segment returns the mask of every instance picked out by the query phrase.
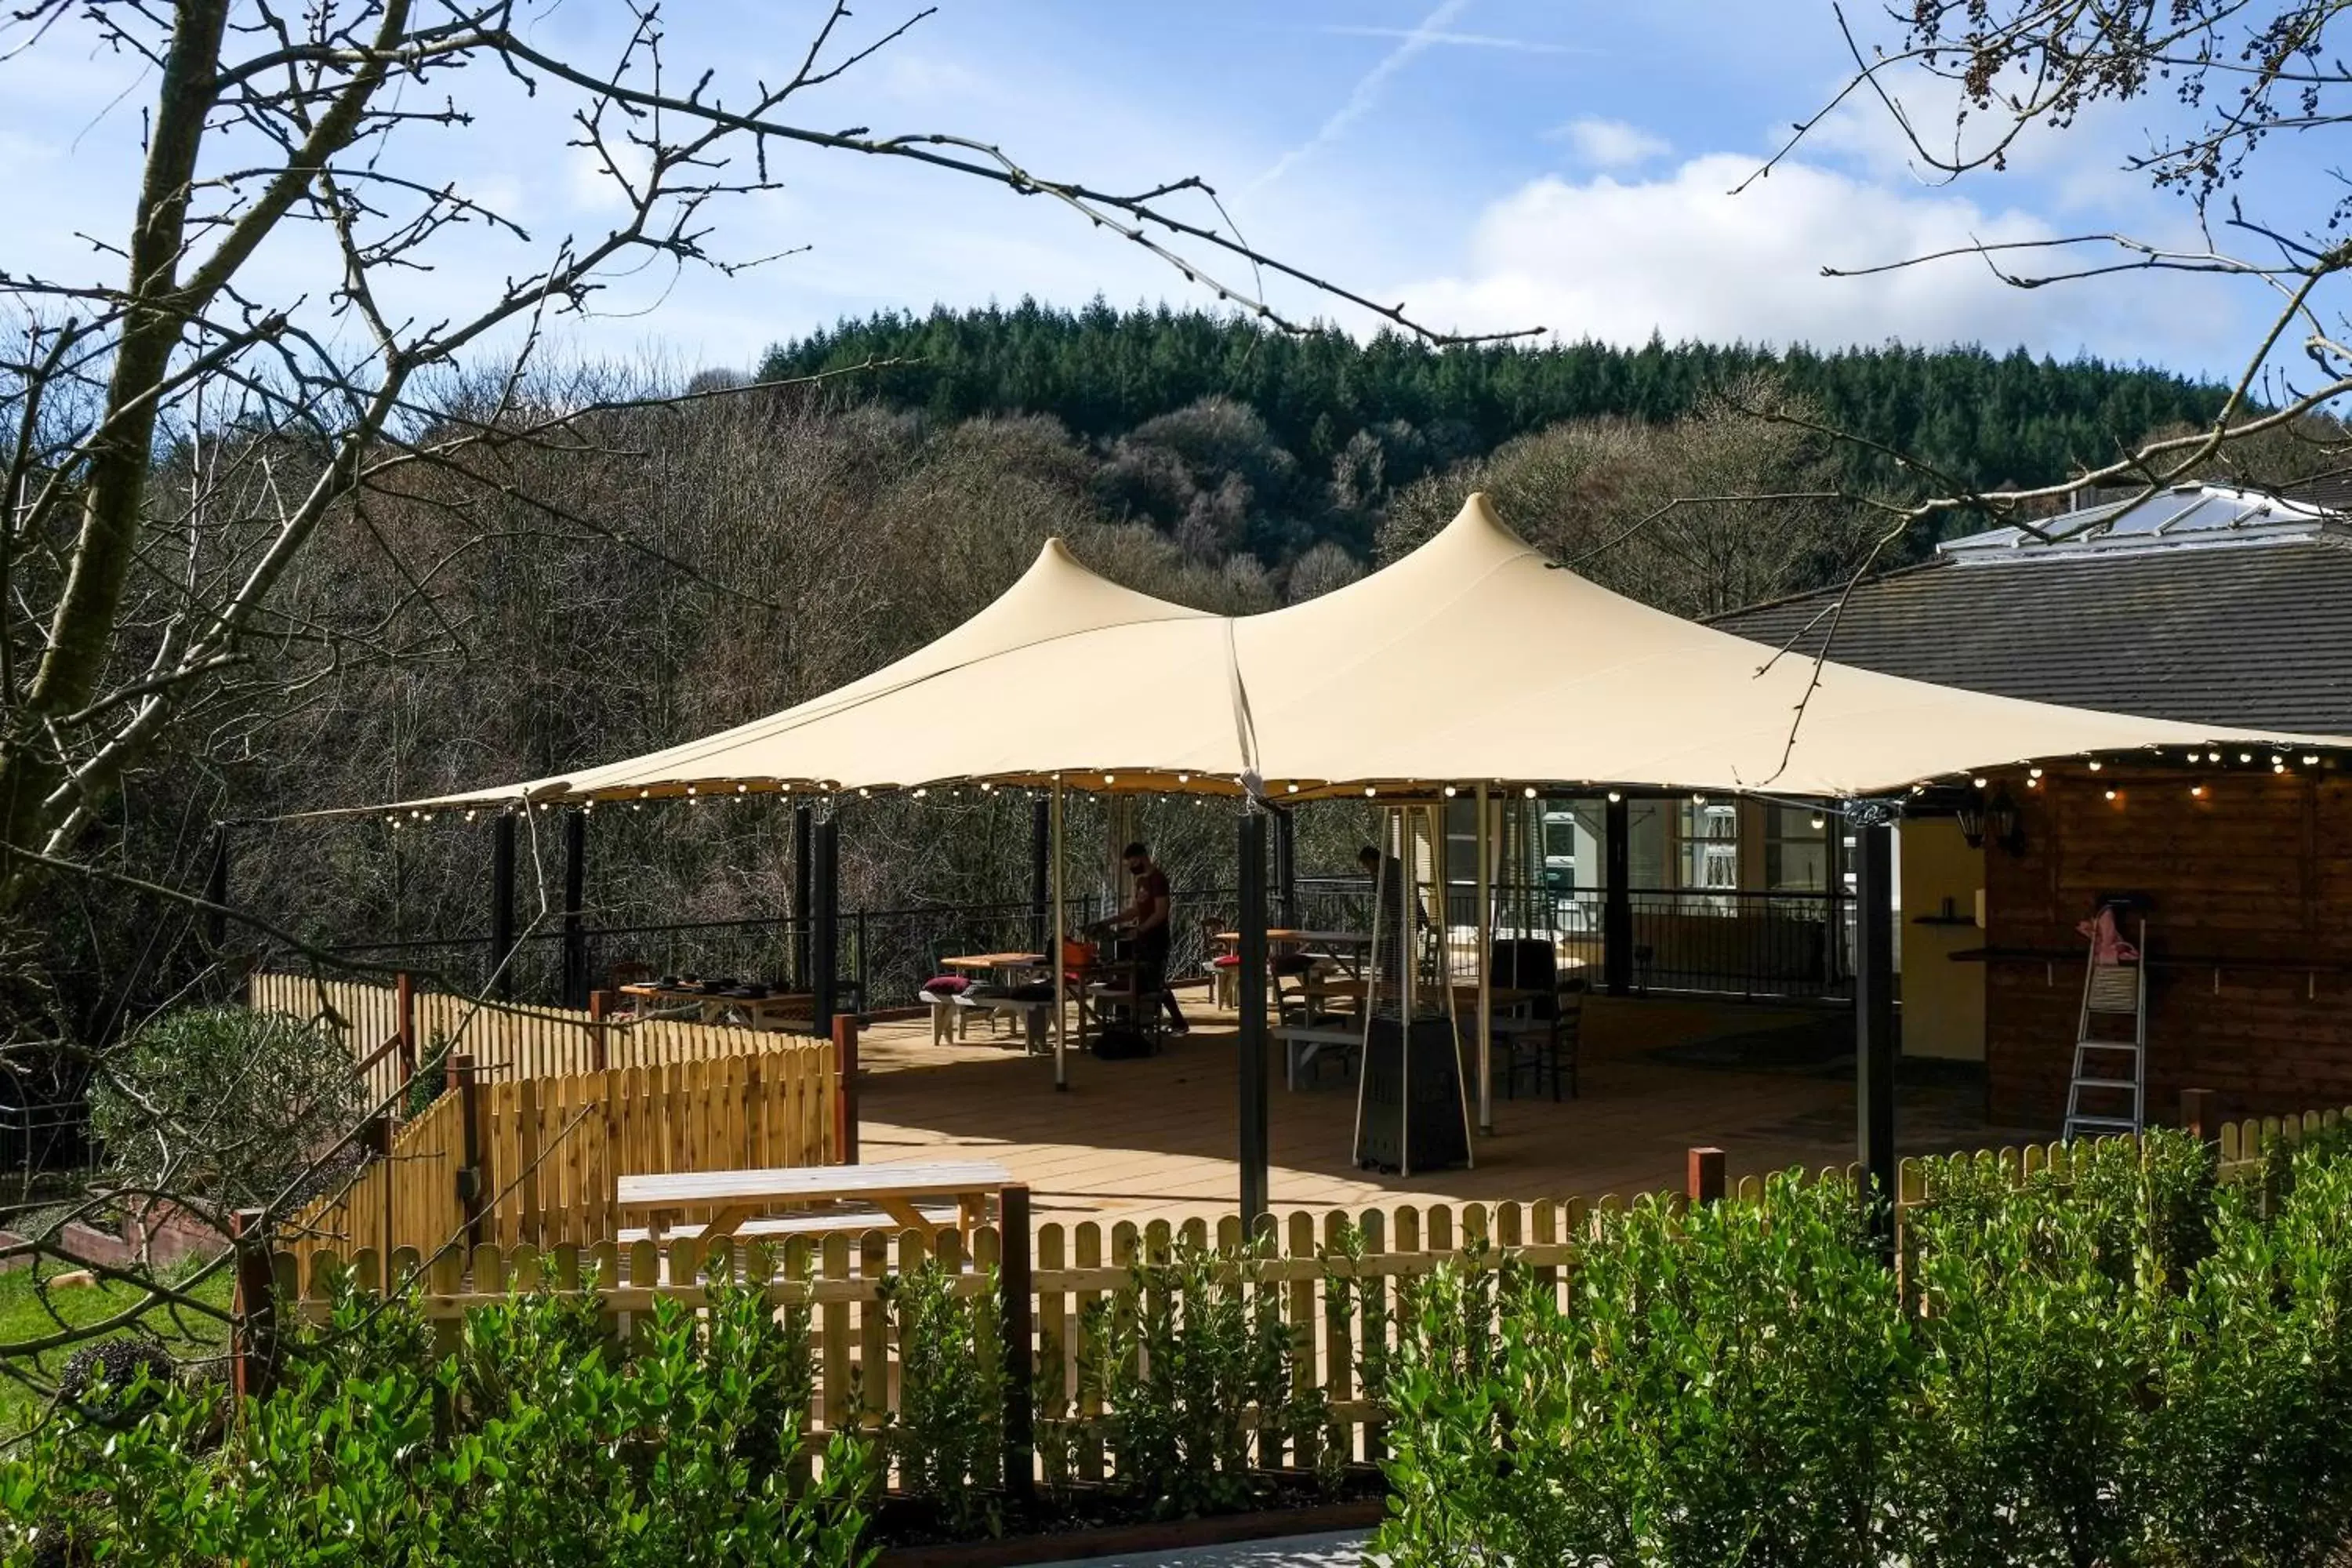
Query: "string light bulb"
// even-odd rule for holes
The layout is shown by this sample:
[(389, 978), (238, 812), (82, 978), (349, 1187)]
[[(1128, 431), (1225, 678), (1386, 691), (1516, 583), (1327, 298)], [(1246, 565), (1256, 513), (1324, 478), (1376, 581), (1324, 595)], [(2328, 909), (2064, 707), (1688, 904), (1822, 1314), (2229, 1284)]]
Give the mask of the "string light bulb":
[(2038, 780), (2043, 776), (2043, 769), (2039, 766), (2031, 766), (2029, 770), (2029, 780)]
[(2102, 770), (2103, 764), (2099, 760), (2094, 759), (2088, 762), (2087, 766), (2089, 771), (2095, 773)]
[(1364, 794), (1367, 798), (1371, 798), (1376, 796), (1377, 792), (1374, 786), (1367, 785), (1364, 790)]
[(1532, 800), (1537, 797), (1538, 792), (1534, 785), (1525, 786), (1523, 793), (1524, 798)]
[(1610, 791), (1607, 795), (1607, 800), (1612, 804), (1621, 802), (1623, 797), (1621, 792), (1615, 791)]
[(1821, 831), (1825, 826), (1825, 819), (1822, 815), (1816, 814), (1810, 818), (1810, 824), (1812, 829)]
[(1457, 794), (1456, 787), (1450, 784), (1444, 787), (1444, 795), (1447, 799), (1454, 798)]
[(2302, 759), (2303, 764), (2306, 766), (2317, 766), (2320, 760), (2316, 754), (2305, 754)]
[(1981, 790), (1988, 786), (1988, 779), (1982, 776), (1979, 776), (1972, 779), (1972, 787)]
[(2207, 792), (2206, 787), (2200, 784), (2190, 786), (2189, 792), (2192, 797), (2200, 798), (2204, 797)]
[(2238, 754), (2238, 761), (2242, 763), (2251, 763), (2252, 759), (2251, 752), (2242, 752)]
[(2104, 795), (2105, 799), (2111, 802), (2117, 798), (2117, 791), (2112, 787), (2104, 791)]

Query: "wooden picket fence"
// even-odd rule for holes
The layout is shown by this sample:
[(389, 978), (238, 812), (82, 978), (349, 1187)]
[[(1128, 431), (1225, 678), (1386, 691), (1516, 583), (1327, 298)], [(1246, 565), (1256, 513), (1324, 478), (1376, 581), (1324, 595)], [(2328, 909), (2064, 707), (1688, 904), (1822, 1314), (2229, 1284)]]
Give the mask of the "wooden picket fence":
[(345, 1035), (373, 1103), (388, 1104), (438, 1047), (470, 1056), (482, 1072), (513, 1079), (546, 1078), (628, 1067), (650, 1068), (767, 1052), (795, 1036), (670, 1018), (602, 1017), (566, 1008), (519, 1004), (288, 973), (266, 972), (251, 975), (247, 1000), (252, 1007), (326, 1020)]
[(833, 1047), (814, 1042), (778, 1048), (709, 1060), (488, 1081), (460, 1068), (461, 1081), (401, 1128), (346, 1186), (292, 1215), (279, 1232), (297, 1260), (363, 1250), (434, 1256), (455, 1244), (578, 1246), (614, 1237), (622, 1222), (613, 1204), (619, 1175), (827, 1164), (841, 1159), (836, 1104), (841, 1089)]

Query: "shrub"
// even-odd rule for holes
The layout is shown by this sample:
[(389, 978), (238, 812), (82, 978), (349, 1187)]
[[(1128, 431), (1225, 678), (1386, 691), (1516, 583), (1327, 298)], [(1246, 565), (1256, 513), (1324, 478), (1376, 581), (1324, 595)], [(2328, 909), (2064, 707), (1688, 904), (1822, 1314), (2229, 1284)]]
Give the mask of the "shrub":
[(1717, 1205), (1686, 1212), (1660, 1200), (1600, 1216), (1562, 1306), (1555, 1288), (1514, 1268), (1486, 1276), (1450, 1267), (1418, 1291), (1402, 1321), (1388, 1385), (1392, 1517), (1374, 1544), (1399, 1564), (1474, 1562), (1877, 1563), (1874, 1510), (1889, 1457), (1883, 1435), (1905, 1348), (1891, 1279), (1861, 1245), (1859, 1209), (1847, 1189), (1775, 1177), (1761, 1205)]
[(979, 1296), (959, 1294), (956, 1276), (927, 1258), (914, 1271), (885, 1279), (881, 1300), (900, 1352), (898, 1410), (886, 1429), (885, 1441), (905, 1495), (934, 1503), (949, 1529), (961, 1535), (984, 1527), (992, 1534), (1001, 1525), (992, 1499), (1002, 1479), (1004, 1388), (993, 1269), (979, 1276), (984, 1289)]
[(436, 1360), (422, 1353), (424, 1326), (410, 1308), (354, 1296), (338, 1302), (331, 1321), (299, 1345), (284, 1382), (222, 1432), (189, 1391), (170, 1388), (144, 1418), (112, 1432), (71, 1420), (49, 1424), (0, 1462), (0, 1561), (113, 1561), (161, 1563), (425, 1563), (488, 1568), (493, 1564), (750, 1565), (858, 1568), (871, 1462), (862, 1444), (836, 1438), (814, 1480), (794, 1484), (793, 1391), (808, 1389), (805, 1329), (775, 1322), (763, 1291), (714, 1276), (702, 1311), (667, 1297), (656, 1304), (634, 1353), (621, 1355), (578, 1305), (547, 1295), (520, 1298), (469, 1314), (462, 1352)]
[(56, 1400), (79, 1419), (104, 1425), (119, 1425), (152, 1408), (163, 1390), (173, 1381), (176, 1369), (168, 1352), (154, 1340), (131, 1334), (87, 1344), (72, 1352), (61, 1365)]
[(1328, 1423), (1318, 1395), (1300, 1399), (1292, 1389), (1293, 1347), (1280, 1315), (1279, 1285), (1263, 1279), (1259, 1252), (1231, 1255), (1181, 1242), (1165, 1258), (1138, 1259), (1129, 1268), (1135, 1294), (1099, 1302), (1087, 1311), (1080, 1365), (1081, 1387), (1102, 1401), (1118, 1486), (1166, 1518), (1243, 1508), (1258, 1494), (1254, 1467), (1273, 1458), (1286, 1439), (1309, 1444)]
[(349, 1053), (334, 1030), (287, 1015), (229, 1006), (183, 1009), (152, 1023), (103, 1059), (90, 1091), (90, 1121), (115, 1176), (127, 1184), (203, 1197), (223, 1209), (268, 1205), (278, 1199), (315, 1159), (351, 1132), (364, 1107)]

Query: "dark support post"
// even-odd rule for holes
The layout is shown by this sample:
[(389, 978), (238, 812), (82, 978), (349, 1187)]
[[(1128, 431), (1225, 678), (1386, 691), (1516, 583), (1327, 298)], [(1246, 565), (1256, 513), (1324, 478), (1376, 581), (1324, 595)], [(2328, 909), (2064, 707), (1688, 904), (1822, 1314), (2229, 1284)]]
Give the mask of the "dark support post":
[[(362, 1282), (388, 1295), (394, 1285), (392, 1271), (392, 1253), (396, 1245), (394, 1194), (397, 1183), (390, 1179), (388, 1170), (385, 1178), (377, 1184), (381, 1189), (380, 1243), (376, 1250), (380, 1278)], [(390, 1161), (396, 1130), (395, 1118), (387, 1111), (373, 1117), (362, 1129), (360, 1142), (371, 1158), (381, 1163)]]
[(467, 1247), (480, 1246), (484, 1236), (483, 1218), (487, 1202), (488, 1173), (484, 1167), (482, 1156), (479, 1084), (471, 1054), (452, 1054), (446, 1060), (446, 1079), (449, 1089), (459, 1094), (463, 1163), (455, 1175), (456, 1194), (465, 1217)]
[(1633, 940), (1630, 882), (1630, 802), (1621, 795), (1611, 797), (1605, 805), (1602, 932), (1603, 942), (1603, 983), (1608, 994), (1617, 997), (1630, 994), (1633, 987)]
[(794, 989), (803, 992), (813, 991), (812, 909), (813, 885), (812, 840), (813, 809), (805, 805), (793, 808), (793, 889), (791, 913), (796, 926), (791, 947)]
[(838, 1006), (837, 852), (837, 822), (831, 817), (814, 825), (811, 849), (811, 891), (808, 936), (812, 967), (810, 978), (814, 1032), (820, 1037), (830, 1037)]
[(856, 1016), (838, 1014), (831, 1021), (831, 1036), (835, 1048), (838, 1083), (835, 1111), (835, 1144), (839, 1164), (859, 1164), (857, 1086), (858, 1064), (858, 1029)]
[(402, 1065), (402, 1085), (404, 1091), (407, 1089), (419, 1066), (420, 1046), (416, 1030), (414, 978), (408, 972), (401, 971), (394, 975), (394, 1001), (396, 1034), (400, 1043), (399, 1054)]
[(1265, 810), (1247, 808), (1240, 819), (1238, 866), (1239, 895), (1239, 958), (1236, 973), (1238, 1005), (1240, 1215), (1244, 1237), (1255, 1237), (1268, 1208), (1269, 1154), (1266, 1067), (1267, 924)]
[(516, 821), (512, 813), (502, 813), (494, 818), (490, 891), (490, 938), (488, 960), (497, 995), (510, 999), (513, 994), (512, 956), (515, 942), (516, 920), (515, 872), (516, 858)]
[(205, 899), (210, 907), (206, 916), (206, 937), (215, 957), (226, 944), (227, 931), (226, 910), (229, 896), (230, 856), (230, 827), (226, 822), (214, 826), (211, 859), (207, 870)]
[(574, 807), (564, 814), (564, 848), (565, 854), (562, 950), (562, 1005), (577, 1010), (586, 1007), (589, 984), (587, 943), (583, 919), (587, 812)]
[(1282, 926), (1294, 929), (1299, 926), (1295, 857), (1296, 819), (1293, 810), (1281, 807), (1275, 814), (1274, 873), (1277, 901), (1276, 908)]
[(1865, 1183), (1874, 1237), (1891, 1248), (1897, 1195), (1894, 1082), (1895, 1057), (1893, 948), (1893, 828), (1886, 821), (1857, 819), (1855, 827), (1857, 922), (1855, 982), (1857, 1152)]
[(2212, 1091), (2201, 1089), (2184, 1089), (2179, 1093), (2179, 1120), (2180, 1127), (2200, 1142), (2210, 1142), (2219, 1136), (2220, 1124), (2214, 1110), (2214, 1097)]
[(1033, 802), (1032, 884), (1030, 951), (1042, 955), (1048, 953), (1048, 929), (1051, 897), (1050, 864), (1052, 837), (1050, 801), (1043, 796)]
[(1003, 1492), (1015, 1502), (1026, 1502), (1034, 1492), (1035, 1447), (1033, 1395), (1033, 1290), (1030, 1192), (1025, 1184), (1007, 1184), (1000, 1193), (1000, 1279), (1003, 1387)]
[(230, 1237), (236, 1251), (235, 1292), (232, 1306), (231, 1375), (234, 1393), (240, 1398), (266, 1396), (274, 1380), (278, 1352), (274, 1273), (265, 1210), (246, 1208), (230, 1215)]
[(1694, 1147), (1687, 1151), (1686, 1195), (1693, 1205), (1718, 1203), (1726, 1196), (1726, 1169), (1724, 1150), (1717, 1147)]

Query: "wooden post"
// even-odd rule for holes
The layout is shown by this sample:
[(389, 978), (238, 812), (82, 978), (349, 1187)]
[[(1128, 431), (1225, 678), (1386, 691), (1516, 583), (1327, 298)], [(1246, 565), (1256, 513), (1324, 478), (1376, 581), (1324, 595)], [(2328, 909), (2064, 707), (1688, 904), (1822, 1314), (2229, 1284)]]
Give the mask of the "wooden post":
[(515, 876), (516, 861), (516, 821), (512, 812), (502, 812), (492, 820), (493, 838), (490, 874), (490, 937), (488, 959), (494, 990), (501, 999), (511, 999), (513, 993), (512, 955), (515, 943), (516, 918)]
[(447, 1087), (459, 1094), (463, 1163), (455, 1175), (456, 1192), (466, 1218), (467, 1245), (470, 1248), (483, 1244), (483, 1218), (489, 1189), (488, 1175), (482, 1155), (481, 1110), (478, 1078), (471, 1054), (452, 1054), (446, 1063)]
[(1856, 840), (1857, 955), (1855, 982), (1857, 1157), (1862, 1169), (1873, 1237), (1891, 1258), (1897, 1191), (1894, 1083), (1895, 1069), (1893, 827), (1873, 803), (1858, 803), (1852, 809)]
[(1244, 1238), (1254, 1238), (1268, 1210), (1270, 1161), (1266, 1072), (1267, 1020), (1266, 813), (1254, 804), (1245, 805), (1238, 830), (1239, 952), (1236, 973), (1238, 1005), (1239, 1211)]
[(1004, 1390), (1003, 1489), (1008, 1498), (1025, 1504), (1034, 1490), (1035, 1448), (1033, 1374), (1033, 1246), (1029, 1187), (1017, 1184), (1005, 1185), (1000, 1193), (1000, 1248), (999, 1262)]
[(859, 1163), (857, 1093), (858, 1031), (855, 1016), (842, 1015), (834, 1017), (831, 1026), (839, 1081), (835, 1111), (835, 1146), (839, 1164)]
[(403, 971), (394, 975), (394, 1000), (396, 1037), (400, 1042), (401, 1080), (404, 1102), (407, 1090), (415, 1077), (419, 1064), (419, 1044), (416, 1035), (414, 980), (410, 973)]
[(572, 1009), (585, 1006), (589, 983), (587, 942), (584, 923), (584, 892), (587, 812), (576, 807), (565, 810), (563, 840), (565, 858), (562, 942), (562, 1005)]
[(274, 1381), (278, 1352), (274, 1270), (265, 1212), (258, 1209), (237, 1210), (230, 1215), (230, 1237), (236, 1253), (230, 1355), (233, 1390), (239, 1399), (266, 1397)]
[(812, 849), (812, 889), (810, 946), (812, 965), (813, 1030), (820, 1038), (831, 1036), (838, 1005), (838, 935), (837, 821), (830, 816), (814, 826)]
[(588, 1008), (593, 1055), (593, 1070), (605, 1071), (609, 1066), (609, 1045), (606, 1017), (612, 993), (598, 988), (588, 994)]
[(2210, 1142), (2219, 1136), (2220, 1121), (2215, 1113), (2213, 1091), (2202, 1089), (2183, 1089), (2179, 1094), (2179, 1125), (2200, 1142)]
[(1634, 942), (1630, 884), (1630, 803), (1619, 793), (1607, 801), (1604, 815), (1602, 942), (1603, 984), (1608, 995), (1625, 996), (1633, 991)]
[(1724, 1150), (1717, 1147), (1693, 1147), (1687, 1152), (1686, 1194), (1692, 1205), (1719, 1203), (1726, 1194), (1726, 1169)]

